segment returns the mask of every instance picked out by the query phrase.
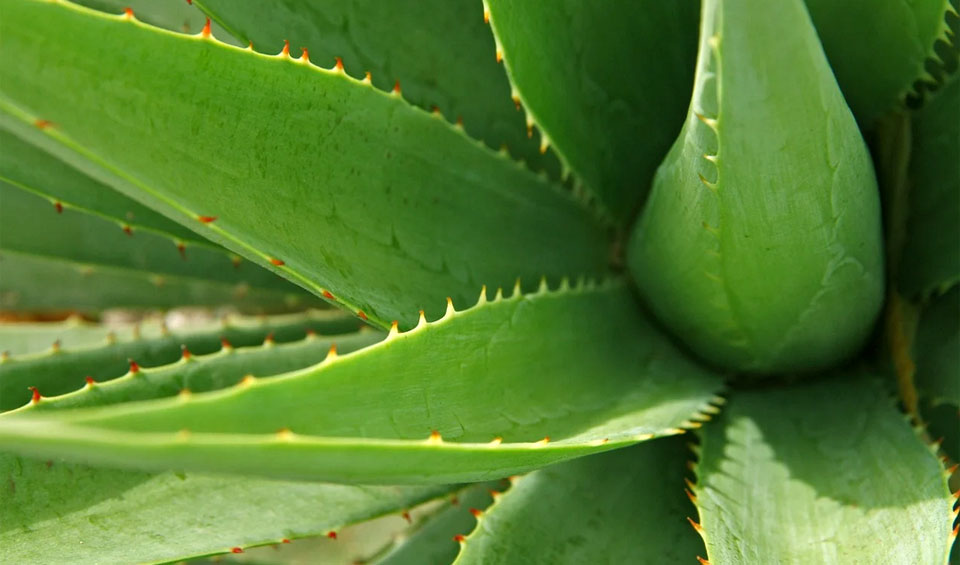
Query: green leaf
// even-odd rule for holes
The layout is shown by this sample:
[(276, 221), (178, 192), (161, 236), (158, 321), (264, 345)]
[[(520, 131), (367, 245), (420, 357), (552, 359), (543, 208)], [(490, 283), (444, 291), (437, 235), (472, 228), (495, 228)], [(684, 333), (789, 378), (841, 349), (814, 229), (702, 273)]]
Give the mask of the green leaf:
[(960, 77), (949, 83), (943, 91), (913, 116), (912, 150), (909, 171), (911, 179), (906, 230), (899, 280), (900, 291), (906, 295), (924, 295), (943, 290), (960, 281), (960, 237), (956, 236), (960, 220), (960, 167), (956, 166), (960, 158)]
[[(82, 157), (90, 167), (109, 172), (119, 189), (232, 250), (273, 269), (319, 295), (330, 293), (339, 304), (386, 328), (393, 319), (411, 328), (421, 307), (433, 318), (441, 313), (443, 296), (462, 302), (481, 284), (510, 285), (519, 276), (526, 281), (605, 271), (609, 241), (599, 221), (569, 195), (523, 168), (466, 137), (461, 130), (399, 99), (334, 70), (328, 71), (282, 55), (270, 57), (227, 46), (208, 38), (175, 35), (120, 17), (106, 16), (67, 4), (19, 0), (7, 3), (0, 26), (0, 46), (11, 63), (0, 66), (0, 108), (26, 125), (42, 118), (56, 125), (34, 131), (59, 143), (58, 156), (73, 164)], [(215, 223), (201, 224), (199, 216), (217, 216)]]
[(955, 286), (948, 293), (935, 299), (921, 311), (914, 339), (912, 357), (916, 365), (916, 371), (914, 377), (915, 386), (920, 395), (936, 403), (947, 402), (960, 407), (960, 286)]
[[(452, 487), (354, 487), (177, 473), (150, 474), (20, 458), (4, 452), (0, 456), (0, 475), (5, 485), (0, 491), (0, 543), (4, 548), (4, 559), (19, 563), (68, 561), (82, 563), (163, 561), (230, 551), (234, 547), (278, 543), (286, 539), (325, 534), (348, 524), (406, 508), (448, 492)], [(232, 384), (246, 374), (303, 367), (325, 357), (331, 339), (307, 338), (304, 342), (219, 352), (159, 369), (142, 369), (140, 373), (36, 404), (29, 411), (74, 406), (97, 406), (123, 395), (138, 397), (175, 393), (184, 386), (199, 390)], [(336, 338), (339, 348), (350, 351), (378, 337), (374, 332), (365, 332)], [(292, 328), (278, 326), (279, 335), (287, 336)], [(234, 329), (234, 335), (243, 340), (244, 334)]]
[(279, 377), (245, 382), (231, 389), (179, 398), (56, 413), (41, 417), (27, 414), (0, 418), (0, 447), (27, 454), (64, 456), (79, 461), (157, 469), (176, 468), (348, 482), (448, 482), (485, 480), (517, 473), (567, 459), (629, 445), (656, 436), (679, 433), (704, 413), (721, 384), (719, 377), (695, 365), (643, 318), (628, 288), (618, 282), (527, 294), (495, 299), (462, 312), (448, 311), (444, 318), (402, 334), (392, 331), (386, 340), (352, 354), (327, 360), (319, 366)]
[(502, 69), (495, 59), (495, 45), (489, 29), (484, 23), (482, 4), (474, 0), (419, 0), (415, 2), (383, 2), (376, 0), (284, 0), (269, 2), (222, 0), (197, 0), (196, 4), (235, 35), (252, 44), (257, 51), (270, 54), (278, 52), (287, 39), (294, 54), (307, 47), (311, 61), (326, 68), (333, 67), (338, 56), (346, 73), (361, 80), (368, 71), (375, 87), (388, 91), (399, 81), (405, 99), (430, 112), (436, 107), (451, 123), (461, 117), (466, 132), (495, 150), (506, 144), (511, 155), (525, 161), (536, 171), (549, 165), (551, 172), (559, 168), (554, 157), (541, 155), (536, 141), (527, 137), (524, 117), (512, 100), (510, 86)]
[(505, 66), (518, 98), (527, 112), (528, 124), (541, 128), (543, 145), (552, 145), (566, 169), (572, 169), (592, 195), (621, 223), (630, 220), (647, 191), (655, 170), (683, 122), (688, 93), (693, 77), (699, 4), (695, 0), (603, 2), (576, 0), (562, 3), (484, 0)]
[[(948, 0), (932, 0), (921, 2), (903, 2), (896, 0), (805, 0), (834, 73), (847, 101), (862, 126), (868, 127), (883, 114), (892, 110), (910, 94), (936, 85), (943, 78), (942, 59), (950, 56), (935, 47), (941, 41), (947, 51), (956, 51), (956, 45), (946, 45), (952, 43), (946, 18), (947, 13), (957, 13)], [(923, 87), (916, 85), (917, 81), (927, 84)], [(851, 31), (856, 33), (856, 40), (852, 40)]]
[(161, 276), (143, 271), (89, 264), (66, 259), (39, 256), (4, 250), (0, 243), (0, 268), (3, 274), (0, 278), (0, 309), (16, 311), (97, 311), (107, 308), (168, 308), (190, 306), (212, 306), (225, 305), (248, 312), (271, 312), (284, 311), (316, 305), (317, 300), (293, 286), (287, 290), (261, 289), (242, 284), (231, 284), (187, 277)]
[[(47, 322), (8, 322), (0, 323), (0, 350), (9, 355), (19, 355), (40, 352), (49, 349), (54, 342), (59, 342), (60, 347), (75, 348), (97, 345), (106, 341), (112, 333), (115, 338), (121, 336), (125, 339), (131, 339), (135, 332), (141, 331), (141, 324), (104, 324), (88, 321), (79, 316), (71, 316), (63, 320)], [(160, 323), (151, 319), (144, 327), (151, 333), (160, 333)]]
[(73, 207), (86, 212), (96, 214), (137, 231), (143, 229), (166, 235), (172, 239), (189, 243), (213, 246), (205, 238), (74, 169), (46, 152), (22, 140), (11, 132), (0, 128), (0, 146), (4, 147), (0, 155), (0, 180), (48, 199), (54, 207), (60, 209)]
[(19, 412), (30, 412), (79, 407), (98, 406), (173, 396), (180, 394), (217, 390), (235, 385), (247, 376), (266, 377), (302, 368), (322, 362), (331, 350), (348, 353), (375, 343), (384, 337), (380, 332), (362, 331), (358, 333), (320, 338), (310, 334), (302, 341), (277, 345), (269, 340), (259, 347), (246, 347), (236, 350), (232, 347), (224, 347), (219, 351), (198, 358), (191, 353), (177, 362), (154, 368), (137, 368), (120, 377), (101, 383), (90, 383), (72, 392), (24, 405)]
[[(201, 384), (203, 378), (220, 378), (216, 375), (205, 375), (206, 364), (191, 361), (170, 372), (160, 369), (155, 377), (151, 374), (133, 376), (129, 374), (130, 360), (144, 367), (165, 365), (181, 359), (181, 345), (194, 355), (211, 354), (220, 350), (221, 365), (250, 363), (250, 369), (235, 376), (237, 380), (248, 372), (268, 376), (321, 361), (331, 343), (308, 343), (304, 349), (311, 355), (312, 362), (299, 363), (293, 349), (289, 358), (276, 360), (276, 368), (271, 370), (270, 359), (288, 352), (287, 348), (278, 348), (279, 352), (267, 351), (259, 363), (254, 361), (257, 355), (233, 355), (232, 348), (261, 344), (269, 335), (271, 341), (286, 342), (302, 339), (309, 329), (328, 336), (356, 330), (357, 321), (333, 311), (260, 319), (244, 319), (208, 325), (175, 332), (162, 330), (157, 334), (143, 334), (122, 340), (112, 337), (97, 345), (72, 349), (60, 345), (38, 354), (5, 357), (0, 366), (0, 409), (7, 410), (24, 405), (31, 399), (30, 387), (35, 387), (42, 396), (60, 395), (83, 387), (87, 376), (99, 382), (112, 380), (127, 373), (130, 387), (97, 385), (97, 396), (109, 402), (108, 398), (149, 398), (164, 392), (174, 394), (186, 385), (193, 390), (209, 390), (217, 386)], [(349, 338), (343, 347), (356, 349), (379, 339), (379, 332), (368, 332), (357, 338)], [(221, 340), (226, 340), (232, 347), (221, 349)]]
[(657, 173), (650, 196), (629, 240), (627, 264), (654, 314), (699, 355), (723, 367), (751, 373), (815, 371), (854, 355), (869, 335), (884, 298), (883, 245), (879, 194), (869, 152), (832, 74), (801, 0), (706, 0), (704, 6), (698, 65), (690, 110), (681, 133)]
[(459, 493), (454, 503), (446, 503), (433, 513), (418, 521), (399, 539), (389, 546), (381, 553), (365, 562), (371, 565), (411, 565), (452, 563), (459, 552), (459, 545), (454, 536), (465, 535), (473, 529), (476, 523), (474, 513), (481, 512), (489, 507), (493, 500), (491, 493), (499, 493), (503, 487), (494, 483), (485, 483)]
[(695, 556), (703, 554), (703, 546), (685, 518), (691, 508), (683, 492), (683, 471), (690, 454), (681, 440), (675, 438), (649, 442), (642, 445), (550, 467), (521, 478), (481, 516), (476, 530), (467, 537), (456, 563), (461, 564), (524, 564), (593, 563), (599, 554), (608, 563), (693, 563)]
[(925, 446), (875, 378), (849, 373), (814, 383), (778, 389), (737, 391), (716, 424), (703, 427), (696, 496), (709, 562), (720, 565), (728, 563), (944, 563), (952, 540), (953, 504), (944, 471), (930, 447)]
[(113, 222), (76, 209), (66, 208), (60, 211), (44, 198), (0, 181), (0, 250), (51, 258), (61, 258), (81, 263), (143, 271), (159, 277), (169, 276), (186, 277), (254, 288), (295, 292), (301, 290), (275, 274), (248, 263), (234, 262), (229, 254), (204, 246), (190, 246), (153, 233), (136, 232), (119, 222)]
[(0, 523), (0, 545), (4, 550), (4, 560), (13, 563), (118, 563), (163, 562), (221, 553), (231, 553), (232, 548), (243, 548), (320, 535), (382, 515), (400, 511), (451, 491), (451, 486), (352, 486), (305, 482), (291, 482), (187, 473), (164, 473), (156, 475), (21, 458), (5, 454), (0, 455)]

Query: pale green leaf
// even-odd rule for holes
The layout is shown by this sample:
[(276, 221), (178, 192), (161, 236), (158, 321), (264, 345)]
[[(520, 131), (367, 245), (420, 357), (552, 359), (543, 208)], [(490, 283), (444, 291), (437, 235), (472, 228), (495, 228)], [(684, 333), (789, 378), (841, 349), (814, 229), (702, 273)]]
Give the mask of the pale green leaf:
[(681, 431), (705, 410), (722, 384), (719, 377), (692, 363), (643, 318), (628, 288), (618, 282), (500, 298), (457, 312), (402, 334), (394, 332), (380, 343), (302, 371), (241, 384), (224, 390), (185, 397), (39, 415), (24, 414), (0, 418), (0, 447), (27, 454), (62, 456), (81, 461), (153, 469), (173, 468), (258, 474), (277, 477), (358, 482), (455, 482), (495, 478)]
[(944, 563), (952, 540), (953, 504), (943, 468), (930, 447), (926, 447), (876, 379), (860, 374), (827, 375), (819, 382), (776, 389), (741, 391), (732, 396), (718, 422), (704, 427), (696, 493), (709, 561), (715, 565), (754, 563), (806, 564), (813, 563)]
[(607, 563), (694, 563), (696, 556), (704, 553), (703, 545), (685, 518), (692, 509), (684, 493), (684, 463), (692, 457), (681, 438), (670, 438), (550, 467), (521, 478), (480, 517), (476, 530), (465, 539), (457, 564), (572, 564), (602, 562)]
[(176, 561), (191, 557), (231, 552), (234, 547), (242, 548), (319, 535), (388, 513), (395, 513), (450, 491), (451, 487), (350, 486), (305, 482), (292, 482), (187, 473), (152, 474), (87, 467), (54, 460), (45, 462), (0, 453), (0, 477), (5, 482), (0, 492), (0, 539), (5, 563), (131, 563)]
[(701, 39), (693, 97), (684, 127), (657, 173), (651, 193), (626, 249), (631, 273), (654, 314), (696, 353), (722, 367), (755, 374), (812, 371), (833, 365), (855, 354), (870, 335), (884, 297), (884, 268), (880, 200), (871, 158), (857, 125), (839, 90), (802, 0), (706, 0), (703, 5)]
[[(320, 295), (331, 293), (334, 301), (385, 328), (395, 319), (412, 328), (419, 308), (438, 317), (445, 295), (464, 302), (480, 284), (509, 286), (519, 276), (528, 284), (542, 277), (599, 273), (606, 269), (608, 240), (599, 220), (560, 189), (467, 137), (458, 127), (335, 70), (328, 71), (282, 54), (274, 58), (225, 45), (211, 39), (173, 34), (120, 17), (107, 16), (65, 3), (16, 0), (6, 3), (0, 25), (0, 46), (8, 63), (0, 67), (0, 105), (8, 121), (32, 124), (39, 118), (56, 125), (33, 131), (60, 149), (52, 152), (89, 174), (93, 168), (112, 180), (111, 185), (234, 251), (275, 270)], [(217, 216), (215, 223), (201, 224), (200, 216)]]

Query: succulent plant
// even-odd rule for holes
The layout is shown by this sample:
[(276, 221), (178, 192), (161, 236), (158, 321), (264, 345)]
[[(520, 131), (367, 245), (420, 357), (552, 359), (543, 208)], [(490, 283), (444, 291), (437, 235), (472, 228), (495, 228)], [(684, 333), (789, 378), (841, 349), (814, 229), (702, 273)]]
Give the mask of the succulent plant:
[[(956, 2), (749, 0), (658, 1), (360, 0), (3, 0), (0, 20), (0, 309), (0, 393), (0, 561), (7, 563), (128, 563), (218, 559), (253, 563), (946, 563), (957, 538), (956, 460), (960, 455), (960, 95)], [(237, 311), (246, 315), (168, 328), (143, 313), (186, 306)], [(118, 310), (143, 322), (110, 323), (106, 314)]]

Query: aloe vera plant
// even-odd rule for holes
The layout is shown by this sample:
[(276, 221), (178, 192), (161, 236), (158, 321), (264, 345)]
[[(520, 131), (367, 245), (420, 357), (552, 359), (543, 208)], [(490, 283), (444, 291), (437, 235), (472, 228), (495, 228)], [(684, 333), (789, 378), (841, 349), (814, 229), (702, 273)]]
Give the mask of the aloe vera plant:
[[(960, 81), (957, 77), (957, 5), (948, 1), (690, 0), (663, 1), (351, 0), (143, 0), (6, 0), (0, 10), (0, 310), (0, 377), (0, 563), (121, 563), (197, 561), (280, 563), (946, 563), (957, 538), (957, 459), (960, 455), (960, 231)], [(119, 308), (126, 316), (183, 306), (227, 307), (262, 316), (169, 329), (155, 324), (110, 326), (105, 312)]]

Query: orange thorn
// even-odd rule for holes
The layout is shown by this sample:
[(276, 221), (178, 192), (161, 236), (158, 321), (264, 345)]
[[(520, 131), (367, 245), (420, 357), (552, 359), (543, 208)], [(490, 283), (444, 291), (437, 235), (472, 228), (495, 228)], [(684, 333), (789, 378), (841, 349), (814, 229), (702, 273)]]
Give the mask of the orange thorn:
[(438, 443), (442, 442), (442, 437), (438, 430), (432, 430), (429, 437), (429, 441)]
[(233, 547), (232, 549), (231, 547), (231, 552), (235, 554), (239, 554), (244, 552), (242, 548), (238, 547)]
[(337, 539), (337, 533), (333, 531), (332, 531), (327, 534), (328, 539), (329, 538), (335, 540)]
[(251, 374), (247, 374), (240, 380), (238, 384), (247, 386), (252, 385), (256, 381), (256, 377)]
[(211, 35), (211, 23), (210, 18), (206, 18), (205, 24), (201, 32), (201, 36), (204, 38), (209, 38)]
[(38, 403), (41, 399), (41, 396), (37, 388), (33, 386), (31, 386), (27, 388), (32, 392), (31, 403), (34, 404)]
[(710, 562), (706, 559), (703, 558), (699, 556), (696, 557), (700, 565), (710, 565)]
[(218, 217), (212, 216), (205, 216), (201, 215), (197, 218), (201, 223), (208, 224), (214, 222), (217, 218)]
[(134, 18), (134, 13), (132, 9), (133, 8), (127, 7), (125, 8), (124, 9), (124, 13), (125, 17), (129, 19)]
[(366, 320), (368, 319), (366, 314), (362, 310), (358, 310), (357, 313), (358, 317), (359, 317), (364, 320)]
[(431, 108), (431, 112), (435, 114), (439, 114), (441, 113), (439, 108), (437, 105), (433, 105)]
[(479, 518), (482, 514), (482, 511), (476, 508), (470, 508), (469, 511), (475, 518)]
[(946, 469), (946, 472), (950, 475), (951, 475), (960, 467), (960, 463), (957, 463)]
[(228, 339), (224, 336), (221, 336), (220, 339), (222, 348), (225, 349), (232, 349), (232, 345)]
[(305, 47), (301, 47), (301, 53), (300, 60), (303, 62), (309, 62), (309, 53), (307, 48)]
[(129, 365), (129, 372), (134, 374), (139, 372), (140, 368), (137, 362), (132, 359), (128, 359)]
[(702, 532), (702, 528), (701, 525), (688, 516), (687, 518), (688, 521), (691, 525), (698, 533)]
[(527, 136), (528, 138), (532, 138), (532, 134), (533, 132), (532, 128), (532, 124), (528, 124), (527, 127)]
[(337, 347), (336, 343), (331, 343), (331, 345), (328, 351), (327, 356), (327, 357), (332, 358), (338, 356)]
[(450, 498), (450, 504), (455, 506), (459, 505), (459, 500), (457, 496), (454, 496)]
[(281, 266), (285, 265), (285, 261), (275, 258), (270, 258), (269, 260), (272, 265), (277, 266)]
[(410, 513), (406, 511), (402, 512), (401, 517), (409, 523), (412, 523), (412, 519)]
[(517, 96), (513, 96), (512, 99), (515, 105), (516, 109), (516, 110), (520, 111), (522, 107), (520, 98)]
[(342, 59), (339, 57), (335, 57), (335, 69), (342, 72), (344, 69)]
[(465, 536), (461, 534), (458, 534), (452, 537), (453, 540), (459, 543), (464, 543), (465, 541)]
[(275, 341), (273, 332), (269, 332), (271, 333), (268, 333), (264, 340), (263, 344), (265, 345), (269, 343), (274, 343)]
[(287, 538), (283, 538), (281, 541), (281, 543), (287, 544), (291, 543), (291, 540)]
[(38, 119), (34, 121), (34, 126), (41, 130), (45, 129), (54, 125), (51, 121), (43, 119)]
[(490, 15), (489, 11), (485, 10), (484, 9), (483, 16), (483, 21), (488, 24), (490, 19)]
[(329, 300), (335, 300), (335, 299), (331, 292), (327, 290), (323, 290), (322, 293), (323, 297)]
[(503, 56), (501, 51), (497, 50), (495, 55), (496, 61), (497, 63), (501, 63), (503, 59)]
[(86, 384), (91, 386), (97, 383), (96, 382), (91, 376), (86, 376), (85, 378), (85, 382)]
[(693, 504), (696, 505), (697, 503), (697, 499), (695, 495), (688, 489), (684, 489), (685, 492), (688, 497)]
[(180, 255), (183, 260), (186, 260), (186, 253), (185, 255), (186, 248), (185, 244), (181, 242), (180, 242), (178, 243), (177, 244), (177, 249)]
[(284, 46), (280, 54), (282, 56), (289, 57), (289, 40), (284, 40)]
[(60, 214), (63, 212), (63, 206), (61, 202), (57, 201), (53, 203), (57, 213)]
[(399, 80), (397, 80), (393, 88), (392, 93), (396, 95), (400, 95), (401, 93), (401, 88)]
[(182, 346), (181, 344), (182, 359), (186, 359), (184, 360), (190, 359), (192, 355), (187, 346), (187, 345), (183, 344)]
[(133, 235), (133, 232), (131, 226), (127, 225), (123, 225), (122, 229), (126, 235), (131, 236)]
[(372, 79), (372, 76), (370, 72), (366, 70), (365, 75), (363, 81), (369, 83), (367, 84), (371, 83)]
[(253, 52), (254, 48), (252, 41), (248, 41), (248, 44), (247, 49)]
[(456, 125), (462, 127), (464, 125), (462, 116), (458, 116), (456, 121)]

